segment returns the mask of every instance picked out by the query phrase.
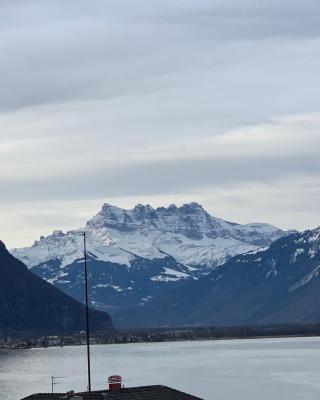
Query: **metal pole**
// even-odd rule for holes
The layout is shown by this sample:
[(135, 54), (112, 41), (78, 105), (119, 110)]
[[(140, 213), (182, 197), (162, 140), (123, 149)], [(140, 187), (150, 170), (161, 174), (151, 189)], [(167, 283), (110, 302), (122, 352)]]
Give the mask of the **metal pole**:
[(88, 280), (87, 265), (87, 261), (86, 240), (86, 233), (83, 233), (84, 241), (84, 259), (85, 281), (85, 290), (86, 312), (86, 326), (87, 348), (87, 359), (88, 381), (88, 391), (91, 392), (91, 376), (90, 355), (90, 339), (89, 320), (89, 316), (88, 295)]
[(66, 377), (57, 376), (53, 376), (55, 375), (51, 376), (51, 391), (53, 395), (54, 391), (54, 386), (58, 384), (60, 384), (55, 380), (58, 379), (63, 379)]

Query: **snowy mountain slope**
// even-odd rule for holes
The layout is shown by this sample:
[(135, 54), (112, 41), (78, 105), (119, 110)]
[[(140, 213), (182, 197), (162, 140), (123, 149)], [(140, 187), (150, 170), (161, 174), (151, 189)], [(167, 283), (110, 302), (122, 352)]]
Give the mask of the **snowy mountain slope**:
[(254, 224), (242, 225), (229, 222), (211, 216), (198, 204), (192, 203), (179, 207), (172, 205), (167, 208), (162, 207), (155, 209), (148, 205), (137, 205), (133, 210), (125, 210), (105, 203), (101, 211), (90, 220), (83, 228), (65, 233), (58, 231), (47, 237), (42, 237), (30, 247), (12, 250), (13, 254), (40, 276), (76, 298), (80, 298), (77, 288), (82, 278), (82, 269), (83, 248), (81, 232), (87, 232), (87, 249), (90, 256), (91, 272), (92, 299), (99, 308), (123, 306), (142, 303), (147, 299), (155, 297), (167, 287), (181, 283), (188, 279), (196, 279), (222, 264), (233, 256), (266, 246), (275, 240), (289, 233), (267, 224)]
[(253, 224), (243, 225), (231, 223), (211, 216), (199, 205), (195, 203), (190, 203), (179, 208), (174, 205), (154, 209), (150, 206), (137, 205), (133, 210), (124, 210), (108, 204), (81, 229), (67, 232), (56, 231), (48, 237), (43, 237), (31, 247), (12, 250), (13, 254), (30, 267), (55, 259), (60, 259), (62, 268), (82, 256), (82, 243), (81, 232), (86, 231), (87, 235), (88, 251), (101, 261), (108, 261), (124, 265), (130, 266), (132, 259), (137, 256), (149, 259), (156, 259), (171, 256), (182, 264), (198, 267), (210, 267), (222, 264), (231, 257), (269, 244), (273, 241), (287, 234), (279, 229), (267, 224)]
[(320, 321), (320, 228), (300, 233), (296, 233), (280, 239), (264, 249), (236, 256), (230, 260), (223, 266), (218, 267), (207, 276), (196, 281), (188, 283), (168, 293), (161, 298), (155, 299), (143, 307), (138, 307), (127, 312), (120, 313), (116, 318), (116, 323), (121, 326), (129, 326), (133, 327), (149, 325), (153, 326), (172, 325), (240, 325), (282, 323), (308, 323)]

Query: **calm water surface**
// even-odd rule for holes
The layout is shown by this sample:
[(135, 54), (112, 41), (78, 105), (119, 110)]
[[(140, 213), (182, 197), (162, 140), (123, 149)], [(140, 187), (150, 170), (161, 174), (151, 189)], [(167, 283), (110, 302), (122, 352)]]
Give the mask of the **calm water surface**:
[[(271, 400), (319, 399), (320, 391), (320, 338), (292, 338), (288, 339), (272, 339), (192, 342), (93, 346), (92, 351), (93, 389), (103, 389), (106, 385), (107, 377), (112, 374), (122, 374), (126, 386), (153, 384), (165, 384), (202, 397), (207, 400), (216, 399)], [(86, 382), (85, 347), (66, 347), (62, 348), (0, 351), (0, 400), (16, 400), (35, 392), (47, 392), (51, 390), (50, 376), (55, 375), (66, 377), (54, 388), (58, 391), (74, 390), (85, 390)]]

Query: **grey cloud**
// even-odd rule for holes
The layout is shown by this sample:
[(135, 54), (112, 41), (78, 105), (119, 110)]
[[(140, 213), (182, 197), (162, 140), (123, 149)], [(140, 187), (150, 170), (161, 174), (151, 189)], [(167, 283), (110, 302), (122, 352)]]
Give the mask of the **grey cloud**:
[(154, 23), (161, 22), (165, 24), (185, 24), (193, 34), (201, 34), (205, 36), (209, 36), (213, 41), (218, 40), (235, 40), (248, 39), (254, 41), (267, 38), (284, 37), (306, 38), (319, 36), (320, 30), (318, 22), (318, 14), (320, 10), (320, 6), (318, 2), (314, 0), (302, 1), (261, 1), (257, 2), (252, 0), (248, 1), (243, 1), (239, 1), (211, 2), (210, 1), (190, 2), (190, 7), (185, 7), (185, 3), (180, 4), (178, 7), (175, 1), (170, 10), (166, 13), (154, 16), (152, 20)]
[(50, 179), (42, 178), (1, 181), (2, 195), (2, 200), (7, 202), (22, 201), (44, 200), (49, 201), (61, 199), (67, 200), (80, 198), (92, 199), (125, 196), (125, 197), (143, 195), (150, 196), (183, 192), (196, 190), (207, 186), (222, 189), (230, 186), (238, 186), (257, 183), (266, 183), (270, 184), (295, 178), (316, 177), (320, 175), (320, 158), (316, 155), (306, 157), (296, 155), (281, 157), (259, 156), (248, 159), (238, 157), (216, 160), (208, 159), (186, 160), (168, 160), (161, 162), (144, 162), (134, 163), (127, 167), (118, 167), (112, 170), (104, 169), (82, 171), (79, 175), (74, 174), (56, 177)]
[[(265, 39), (276, 35), (283, 39), (287, 36), (302, 40), (308, 37), (318, 37), (320, 28), (317, 19), (319, 7), (315, 1), (301, 2), (260, 2), (248, 1), (242, 2), (230, 1), (224, 6), (219, 3), (190, 1), (185, 3), (179, 1), (150, 3), (146, 1), (132, 2), (90, 2), (90, 6), (84, 1), (52, 2), (29, 1), (27, 6), (15, 1), (12, 6), (6, 6), (10, 28), (3, 30), (0, 40), (0, 48), (3, 61), (0, 68), (1, 83), (0, 110), (8, 110), (40, 104), (122, 97), (155, 93), (186, 85), (177, 76), (185, 76), (185, 81), (201, 77), (203, 71), (213, 68), (207, 84), (222, 95), (214, 70), (223, 68), (232, 69), (227, 76), (231, 78), (241, 74), (245, 83), (253, 71), (242, 71), (243, 66), (260, 57), (261, 63), (280, 62), (277, 58), (277, 47), (285, 49), (287, 45), (264, 43)], [(289, 61), (281, 63), (285, 69), (290, 68)], [(248, 40), (256, 44), (247, 45)], [(300, 54), (294, 54), (296, 60)]]

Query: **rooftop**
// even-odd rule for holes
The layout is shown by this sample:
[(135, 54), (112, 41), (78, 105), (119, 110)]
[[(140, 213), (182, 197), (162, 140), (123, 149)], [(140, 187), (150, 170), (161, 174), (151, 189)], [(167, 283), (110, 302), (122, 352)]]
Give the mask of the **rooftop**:
[(198, 397), (161, 385), (154, 385), (152, 386), (144, 386), (128, 388), (124, 388), (117, 390), (107, 390), (87, 392), (77, 393), (71, 396), (65, 393), (56, 393), (52, 394), (48, 393), (44, 393), (34, 394), (21, 400), (59, 400), (63, 399), (76, 400), (203, 400)]

